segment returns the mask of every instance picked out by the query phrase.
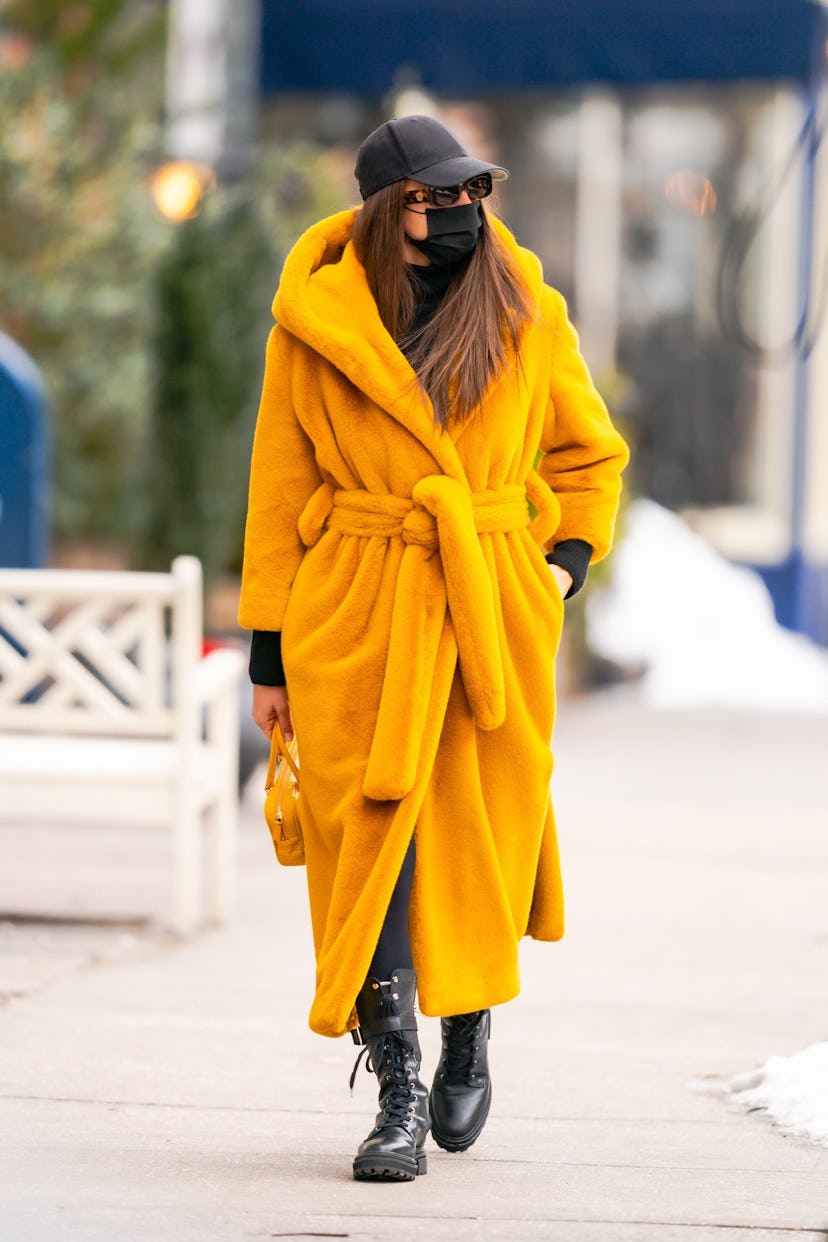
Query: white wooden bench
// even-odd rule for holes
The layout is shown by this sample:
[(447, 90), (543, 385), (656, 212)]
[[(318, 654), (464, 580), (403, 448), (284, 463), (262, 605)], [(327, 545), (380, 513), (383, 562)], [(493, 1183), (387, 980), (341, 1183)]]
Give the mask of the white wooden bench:
[[(189, 933), (203, 918), (222, 922), (230, 913), (235, 887), (238, 802), (239, 684), (246, 664), (241, 651), (223, 647), (202, 658), (202, 587), (200, 562), (183, 555), (173, 562), (171, 573), (0, 569), (0, 818), (66, 824), (90, 823), (163, 825), (171, 829), (171, 890), (167, 908), (172, 929)], [(202, 822), (207, 830), (206, 892), (202, 894)]]

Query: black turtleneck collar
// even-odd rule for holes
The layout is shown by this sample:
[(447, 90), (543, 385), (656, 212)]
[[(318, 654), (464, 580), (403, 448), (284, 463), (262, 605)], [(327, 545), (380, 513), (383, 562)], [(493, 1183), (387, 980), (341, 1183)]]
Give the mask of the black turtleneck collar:
[[(406, 266), (416, 301), (415, 313), (408, 335), (409, 339), (420, 332), (435, 315), (448, 291), (454, 268), (452, 264), (440, 264), (426, 265), (406, 264)], [(407, 353), (406, 343), (401, 343), (402, 352)]]

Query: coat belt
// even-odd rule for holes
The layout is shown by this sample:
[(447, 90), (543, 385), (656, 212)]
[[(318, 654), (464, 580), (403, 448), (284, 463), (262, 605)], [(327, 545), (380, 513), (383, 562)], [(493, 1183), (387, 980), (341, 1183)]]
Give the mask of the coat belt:
[[(499, 636), (496, 593), (479, 536), (484, 533), (515, 531), (529, 527), (538, 542), (548, 539), (557, 521), (557, 503), (545, 483), (532, 471), (525, 487), (516, 484), (476, 493), (457, 480), (444, 475), (429, 475), (416, 482), (410, 499), (360, 490), (335, 490), (325, 483), (314, 495), (300, 518), (299, 531), (306, 546), (314, 546), (325, 528), (360, 537), (401, 538), (405, 545), (395, 589), (388, 651), (377, 719), (362, 790), (372, 800), (402, 799), (414, 786), (440, 646), (447, 641), (447, 613), (456, 643), (459, 666), (468, 701), (478, 727), (487, 731), (499, 727), (505, 718), (505, 684)], [(526, 493), (539, 511), (531, 525)]]

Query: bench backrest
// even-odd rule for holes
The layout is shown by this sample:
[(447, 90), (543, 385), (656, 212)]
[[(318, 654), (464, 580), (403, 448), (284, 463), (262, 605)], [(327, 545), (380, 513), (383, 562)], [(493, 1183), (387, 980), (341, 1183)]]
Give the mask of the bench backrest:
[(182, 721), (192, 719), (195, 668), (202, 652), (202, 582), (200, 561), (188, 555), (175, 558), (170, 574), (114, 571), (0, 569), (0, 730), (128, 736), (172, 736)]

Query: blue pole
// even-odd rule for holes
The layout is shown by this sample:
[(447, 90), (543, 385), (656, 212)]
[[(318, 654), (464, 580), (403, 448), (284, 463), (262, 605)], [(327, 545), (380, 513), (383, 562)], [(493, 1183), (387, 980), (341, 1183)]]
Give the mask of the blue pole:
[(51, 450), (48, 405), (38, 371), (29, 356), (10, 338), (0, 332), (0, 565), (11, 567), (42, 567), (47, 561)]
[(801, 199), (798, 268), (799, 305), (801, 310), (796, 336), (791, 513), (791, 578), (792, 628), (799, 632), (808, 632), (812, 629), (807, 600), (807, 566), (804, 547), (804, 535), (807, 476), (807, 446), (809, 379), (809, 360), (813, 342), (808, 339), (814, 259), (814, 207), (816, 188), (816, 163), (820, 137), (818, 123), (818, 87), (811, 86), (804, 98), (806, 117)]

